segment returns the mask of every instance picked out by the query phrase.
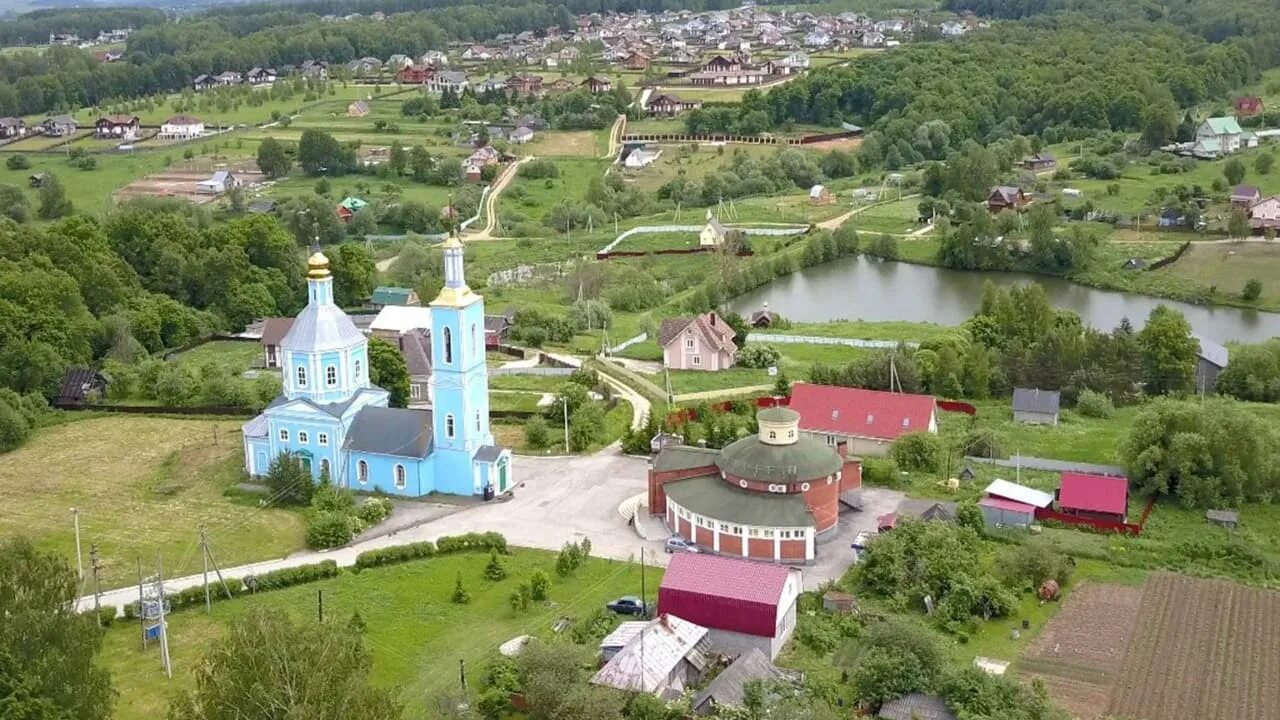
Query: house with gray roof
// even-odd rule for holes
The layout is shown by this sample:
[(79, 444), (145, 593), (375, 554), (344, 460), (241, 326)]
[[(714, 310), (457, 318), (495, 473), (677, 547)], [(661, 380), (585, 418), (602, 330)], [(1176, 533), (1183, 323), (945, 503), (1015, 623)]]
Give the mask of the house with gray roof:
[(766, 683), (795, 681), (797, 675), (776, 667), (759, 648), (753, 647), (742, 654), (699, 693), (693, 698), (692, 710), (699, 715), (713, 715), (721, 709), (740, 708), (745, 706), (746, 689), (749, 683), (756, 682)]
[(1060, 403), (1060, 391), (1043, 390), (1038, 388), (1015, 388), (1012, 401), (1013, 414), (1016, 422), (1026, 424), (1057, 425), (1059, 417)]
[(937, 696), (920, 693), (912, 693), (884, 703), (875, 717), (884, 720), (956, 720), (956, 716), (947, 706), (944, 700)]
[(1229, 363), (1229, 352), (1227, 348), (1197, 333), (1192, 333), (1191, 337), (1198, 343), (1196, 368), (1195, 373), (1195, 388), (1197, 392), (1212, 392), (1215, 388), (1219, 376)]

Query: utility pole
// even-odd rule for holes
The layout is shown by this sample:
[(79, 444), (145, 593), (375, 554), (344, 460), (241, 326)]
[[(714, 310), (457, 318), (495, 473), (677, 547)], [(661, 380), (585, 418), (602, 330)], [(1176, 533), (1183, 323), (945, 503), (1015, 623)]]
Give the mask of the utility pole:
[(323, 590), (317, 590), (317, 597), (318, 621), (322, 624), (324, 619), (323, 602)]
[(208, 579), (208, 575), (209, 557), (207, 549), (207, 538), (206, 529), (204, 524), (199, 524), (199, 542), (201, 551), (203, 567), (203, 571), (202, 575), (205, 594), (206, 608), (206, 613), (211, 613), (211, 600)]
[(465, 664), (465, 659), (459, 659), (459, 676), (461, 688), (464, 692), (467, 690), (467, 686)]
[(94, 583), (94, 591), (95, 613), (98, 624), (101, 626), (100, 609), (100, 595), (99, 572), (100, 567), (97, 543), (92, 543), (90, 553), (91, 567)]
[(159, 617), (159, 632), (161, 644), (161, 654), (162, 664), (167, 677), (172, 678), (172, 670), (167, 633), (167, 623), (165, 617), (165, 606), (166, 602), (164, 593), (162, 555), (157, 551), (157, 575), (159, 591), (158, 595), (159, 601), (158, 605)]
[(73, 507), (70, 509), (73, 516), (76, 550), (78, 578), (82, 584), (84, 580), (84, 575), (82, 554), (79, 516), (79, 512), (77, 508)]
[(145, 651), (147, 646), (146, 629), (146, 619), (144, 609), (144, 593), (142, 569), (140, 555), (137, 559), (138, 587), (139, 592), (138, 611), (143, 648)]
[(564, 442), (566, 455), (570, 452), (569, 441), (569, 418), (567, 404), (567, 396), (562, 398), (564, 409), (564, 417), (563, 421), (564, 425)]

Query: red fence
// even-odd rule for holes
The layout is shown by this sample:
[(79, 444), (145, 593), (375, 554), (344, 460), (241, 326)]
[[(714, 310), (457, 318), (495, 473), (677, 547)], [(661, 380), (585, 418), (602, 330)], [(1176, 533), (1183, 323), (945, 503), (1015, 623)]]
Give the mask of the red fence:
[(1039, 508), (1034, 512), (1037, 520), (1050, 520), (1068, 524), (1088, 526), (1098, 530), (1109, 532), (1125, 533), (1135, 536), (1140, 535), (1155, 503), (1154, 498), (1148, 501), (1137, 523), (1124, 523), (1080, 516), (1058, 512), (1047, 508)]
[(975, 418), (977, 414), (977, 408), (970, 403), (959, 401), (952, 401), (938, 400), (937, 403), (939, 409), (950, 412), (955, 412), (967, 414)]
[[(964, 413), (976, 417), (977, 413), (977, 408), (968, 402), (938, 400), (938, 407), (944, 411)], [(667, 416), (667, 422), (673, 425), (698, 420), (696, 408), (684, 408), (673, 412)], [(790, 398), (767, 395), (753, 399), (757, 408), (784, 407), (789, 406)], [(710, 405), (712, 412), (728, 412), (731, 408), (734, 401), (724, 401)]]
[[(597, 260), (606, 260), (612, 257), (642, 257), (650, 255), (685, 255), (709, 253), (718, 251), (718, 247), (710, 246), (701, 246), (696, 248), (678, 248), (647, 251), (599, 251), (596, 256)], [(739, 256), (753, 256), (753, 251), (744, 248), (735, 254)]]

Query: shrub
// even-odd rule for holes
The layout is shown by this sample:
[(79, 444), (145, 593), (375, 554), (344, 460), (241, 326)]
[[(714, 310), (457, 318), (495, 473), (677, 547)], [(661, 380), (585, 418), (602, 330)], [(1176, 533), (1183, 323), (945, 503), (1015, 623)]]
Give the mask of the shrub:
[(489, 688), (482, 694), (477, 702), (476, 708), (482, 718), (486, 720), (500, 720), (507, 715), (511, 708), (509, 692), (494, 688)]
[(560, 175), (560, 169), (555, 163), (549, 160), (541, 159), (535, 159), (522, 164), (517, 171), (517, 175), (521, 177), (531, 179), (558, 178)]
[(895, 440), (891, 448), (890, 455), (897, 465), (909, 471), (919, 471), (932, 472), (936, 471), (940, 463), (942, 452), (941, 440), (934, 434), (923, 431), (919, 431), (904, 434)]
[(491, 553), (490, 559), (485, 569), (484, 574), (487, 579), (493, 581), (500, 581), (506, 578), (507, 573), (496, 551)]
[(372, 526), (384, 521), (391, 513), (393, 507), (391, 501), (387, 498), (375, 497), (364, 498), (356, 514), (368, 526)]
[(895, 461), (891, 458), (865, 458), (863, 466), (863, 479), (864, 483), (876, 485), (886, 485), (891, 486), (897, 484), (899, 477), (899, 470)]
[(1093, 418), (1106, 418), (1111, 417), (1115, 409), (1112, 400), (1105, 394), (1086, 389), (1081, 392), (1077, 400), (1076, 409), (1082, 416)]
[(528, 583), (521, 583), (508, 599), (514, 611), (527, 611), (532, 603), (532, 595), (530, 587)]
[(1241, 297), (1246, 301), (1255, 301), (1261, 296), (1262, 290), (1262, 285), (1259, 279), (1255, 278), (1250, 278), (1245, 284), (1243, 288)]
[(313, 511), (320, 513), (331, 512), (345, 515), (351, 512), (355, 506), (355, 497), (351, 491), (333, 486), (335, 485), (325, 483), (318, 486), (313, 496), (310, 504)]
[(405, 545), (382, 548), (367, 551), (359, 554), (356, 559), (355, 567), (362, 569), (410, 561), (434, 556), (437, 552), (435, 544), (429, 541)]
[(253, 593), (281, 589), (322, 579), (334, 577), (340, 573), (335, 560), (326, 560), (317, 563), (281, 569), (269, 572), (259, 576), (251, 576), (244, 581), (244, 586)]
[(112, 605), (100, 607), (98, 611), (98, 622), (103, 627), (108, 627), (115, 621), (117, 613), (117, 608)]
[(973, 502), (964, 502), (958, 504), (956, 510), (956, 523), (964, 527), (967, 527), (980, 534), (984, 532), (985, 528), (985, 520), (979, 507)]
[(11, 170), (22, 170), (29, 169), (31, 166), (30, 162), (26, 156), (21, 154), (16, 154), (9, 157), (6, 161), (7, 168)]
[(546, 601), (549, 597), (550, 580), (546, 573), (541, 570), (535, 570), (530, 578), (529, 585), (531, 597), (533, 600), (541, 602)]
[(575, 643), (584, 644), (603, 639), (617, 626), (618, 620), (617, 616), (601, 607), (596, 609), (594, 613), (576, 622), (569, 632), (571, 638)]
[(452, 603), (459, 604), (467, 604), (470, 600), (470, 595), (463, 585), (461, 572), (456, 575), (455, 587), (450, 597)]
[(542, 417), (535, 417), (530, 419), (526, 422), (524, 431), (526, 443), (530, 448), (537, 449), (542, 449), (548, 446), (550, 440), (548, 424)]
[(312, 514), (307, 524), (306, 542), (309, 548), (316, 549), (324, 549), (342, 546), (351, 541), (354, 535), (352, 527), (345, 513), (333, 511), (322, 511)]
[(996, 566), (999, 570), (1002, 579), (1010, 586), (1016, 589), (1034, 588), (1046, 580), (1052, 579), (1058, 583), (1060, 587), (1065, 587), (1074, 569), (1074, 561), (1070, 558), (1041, 541), (1030, 540), (1021, 544), (1007, 548), (1001, 552)]
[(777, 349), (769, 345), (749, 344), (739, 350), (736, 357), (736, 364), (741, 367), (750, 368), (761, 368), (776, 367), (781, 359), (781, 354)]
[(458, 536), (441, 536), (435, 544), (429, 541), (371, 550), (359, 554), (356, 559), (355, 567), (364, 569), (431, 557), (438, 554), (452, 554), (474, 551), (492, 551), (502, 554), (508, 554), (507, 541), (502, 534), (494, 532), (470, 533)]

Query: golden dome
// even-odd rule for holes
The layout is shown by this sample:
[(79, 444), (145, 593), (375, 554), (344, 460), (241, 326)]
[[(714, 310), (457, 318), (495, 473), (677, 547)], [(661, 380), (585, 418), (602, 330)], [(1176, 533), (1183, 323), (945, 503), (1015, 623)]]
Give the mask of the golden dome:
[(313, 278), (326, 278), (330, 276), (329, 265), (329, 259), (322, 253), (317, 251), (308, 258), (308, 277)]

